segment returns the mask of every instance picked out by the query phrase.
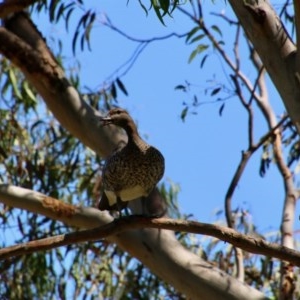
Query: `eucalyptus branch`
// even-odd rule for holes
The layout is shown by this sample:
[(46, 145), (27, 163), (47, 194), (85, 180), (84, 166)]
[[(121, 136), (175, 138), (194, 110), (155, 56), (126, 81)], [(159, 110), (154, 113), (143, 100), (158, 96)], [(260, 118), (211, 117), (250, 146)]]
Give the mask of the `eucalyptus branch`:
[(238, 70), (240, 70), (240, 63), (239, 46), (239, 41), (241, 29), (241, 27), (239, 24), (237, 27), (235, 39), (234, 44), (234, 52), (236, 68)]
[(135, 38), (121, 30), (121, 29), (115, 26), (110, 19), (106, 16), (106, 20), (101, 23), (107, 27), (112, 30), (116, 32), (125, 38), (131, 41), (138, 43), (138, 45), (133, 53), (129, 59), (125, 62), (109, 75), (106, 81), (110, 81), (117, 76), (121, 77), (127, 74), (128, 72), (132, 67), (138, 58), (148, 45), (152, 43), (152, 42), (165, 40), (173, 37), (182, 38), (188, 36), (188, 31), (187, 33), (183, 33), (181, 34), (173, 32), (169, 34), (162, 36), (158, 37), (154, 37), (146, 39)]
[(204, 19), (197, 19), (197, 17), (193, 15), (181, 7), (177, 7), (178, 10), (189, 17), (201, 28), (208, 39), (209, 39), (213, 46), (221, 56), (226, 63), (229, 67), (238, 77), (243, 83), (247, 89), (250, 93), (253, 93), (253, 97), (260, 97), (255, 93), (254, 92), (255, 90), (250, 80), (239, 70), (238, 71), (238, 67), (232, 60), (216, 39), (209, 29), (206, 26), (203, 20)]
[[(300, 2), (297, 0), (295, 0), (293, 1), (294, 5), (294, 16), (296, 31), (296, 40), (297, 48), (299, 51), (300, 47)], [(300, 55), (298, 50), (296, 53), (296, 68), (299, 75), (300, 72)]]
[(133, 42), (144, 43), (148, 44), (152, 42), (164, 40), (168, 39), (172, 37), (182, 38), (187, 36), (188, 34), (188, 32), (179, 34), (180, 33), (173, 32), (169, 34), (162, 36), (145, 39), (136, 38), (129, 35), (114, 25), (108, 17), (106, 15), (106, 21), (103, 22), (103, 25), (107, 26), (107, 27), (116, 32), (127, 39), (133, 41)]
[[(242, 104), (246, 110), (248, 115), (248, 138), (249, 144), (248, 148), (251, 148), (253, 143), (253, 111), (251, 105), (251, 103), (247, 103), (244, 97), (239, 81), (235, 75), (231, 76), (236, 89), (236, 93)], [(231, 217), (232, 206), (231, 205), (231, 200), (232, 196), (230, 195), (235, 189), (234, 183), (231, 188), (229, 186), (228, 193), (230, 194), (226, 194), (225, 201), (225, 213), (227, 221), (227, 225), (231, 228), (234, 228)], [(245, 272), (244, 267), (243, 255), (242, 251), (238, 248), (234, 248), (235, 253), (235, 257), (237, 268), (237, 276), (239, 280), (244, 281), (244, 276)], [(238, 179), (242, 174), (246, 165), (248, 160), (251, 156), (246, 153), (242, 153), (242, 160), (236, 173), (233, 179), (234, 181), (238, 182)], [(234, 51), (236, 58), (236, 62), (239, 69), (238, 39), (239, 30), (237, 30), (236, 38), (235, 42)]]
[(154, 219), (137, 216), (131, 216), (117, 219), (110, 223), (93, 229), (41, 239), (22, 244), (0, 249), (0, 258), (1, 260), (20, 255), (28, 254), (38, 251), (43, 251), (76, 243), (98, 241), (113, 235), (117, 235), (129, 230), (134, 230), (148, 228), (162, 229), (176, 231), (198, 234), (203, 234), (211, 236), (232, 244), (237, 247), (249, 252), (273, 257), (282, 260), (288, 261), (296, 266), (300, 266), (300, 252), (272, 243), (246, 235), (240, 233), (230, 228), (209, 224), (192, 221), (170, 219), (166, 218)]
[[(294, 249), (293, 229), (295, 214), (295, 206), (298, 195), (298, 193), (295, 187), (292, 174), (285, 162), (284, 157), (282, 151), (281, 132), (278, 128), (274, 133), (273, 147), (273, 151), (276, 164), (283, 181), (285, 190), (285, 196), (282, 214), (281, 226), (280, 226), (282, 235), (281, 238), (281, 244), (289, 248)], [(259, 108), (260, 108), (266, 119), (269, 127), (272, 127), (276, 121), (275, 114), (269, 102), (265, 80), (265, 78), (261, 75), (259, 82), (259, 87), (261, 95), (260, 99), (256, 99)], [(281, 288), (281, 298), (285, 298), (285, 293), (283, 288), (285, 285), (285, 281), (288, 280), (289, 275), (286, 268), (284, 267), (285, 263), (283, 263), (281, 270), (281, 280), (280, 284)], [(253, 61), (257, 68), (261, 68), (261, 63), (257, 55), (253, 55)]]
[(240, 163), (239, 163), (235, 173), (230, 184), (225, 197), (225, 207), (226, 217), (227, 223), (229, 227), (233, 228), (233, 224), (231, 218), (231, 200), (234, 193), (236, 187), (242, 175), (246, 165), (249, 159), (267, 140), (275, 134), (276, 130), (278, 130), (288, 118), (288, 116), (284, 116), (276, 126), (275, 126), (259, 140), (259, 142), (253, 145), (245, 151), (242, 152), (242, 155)]

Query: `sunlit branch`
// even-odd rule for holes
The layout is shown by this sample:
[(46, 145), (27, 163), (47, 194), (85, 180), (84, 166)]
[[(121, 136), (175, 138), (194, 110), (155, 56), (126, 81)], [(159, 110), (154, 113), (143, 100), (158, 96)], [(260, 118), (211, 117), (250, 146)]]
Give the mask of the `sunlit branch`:
[(80, 228), (93, 228), (111, 221), (111, 217), (106, 213), (102, 213), (98, 210), (88, 207), (77, 207), (35, 191), (11, 185), (4, 184), (0, 184), (0, 202), (10, 207), (24, 209), (33, 213), (41, 214), (55, 220), (61, 221), (67, 225)]
[(273, 257), (282, 260), (288, 261), (296, 266), (300, 266), (300, 252), (272, 243), (246, 235), (240, 233), (230, 228), (209, 224), (192, 221), (168, 219), (166, 218), (154, 219), (135, 216), (132, 216), (114, 220), (110, 223), (93, 229), (41, 239), (18, 245), (5, 248), (0, 250), (0, 258), (1, 260), (20, 255), (28, 254), (38, 251), (43, 251), (62, 246), (90, 241), (98, 241), (112, 235), (116, 235), (126, 231), (134, 229), (151, 228), (161, 229), (198, 234), (203, 234), (211, 236), (232, 244), (237, 247), (249, 252)]

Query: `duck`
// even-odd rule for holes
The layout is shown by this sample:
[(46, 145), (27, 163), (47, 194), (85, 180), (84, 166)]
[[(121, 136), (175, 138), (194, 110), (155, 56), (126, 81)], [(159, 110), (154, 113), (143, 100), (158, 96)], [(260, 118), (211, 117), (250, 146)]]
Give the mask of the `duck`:
[(140, 136), (138, 132), (137, 127), (130, 115), (125, 109), (119, 108), (113, 108), (108, 113), (106, 117), (101, 117), (102, 126), (113, 125), (123, 128), (128, 136), (128, 141), (126, 145), (121, 148), (116, 149), (106, 160), (102, 172), (102, 177), (103, 191), (101, 199), (98, 206), (99, 210), (106, 210), (110, 211), (115, 210), (119, 212), (119, 217), (123, 216), (121, 212), (124, 208), (127, 208), (128, 202), (140, 198), (145, 199), (154, 189), (163, 176), (165, 168), (165, 162), (164, 157), (159, 150), (145, 142)]

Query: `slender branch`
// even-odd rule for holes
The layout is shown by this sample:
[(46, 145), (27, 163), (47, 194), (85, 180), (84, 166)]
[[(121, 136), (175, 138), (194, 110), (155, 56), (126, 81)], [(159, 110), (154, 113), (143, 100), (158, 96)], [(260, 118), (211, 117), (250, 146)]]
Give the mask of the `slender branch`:
[[(282, 151), (281, 132), (278, 128), (274, 133), (273, 146), (273, 151), (276, 164), (278, 170), (281, 175), (285, 191), (285, 196), (282, 214), (281, 227), (281, 243), (282, 245), (292, 249), (294, 248), (293, 229), (295, 213), (295, 206), (298, 195), (293, 180), (293, 176), (286, 163)], [(271, 105), (270, 106), (265, 79), (262, 75), (259, 80), (259, 88), (261, 96), (259, 99), (256, 99), (258, 106), (262, 112), (266, 119), (269, 127), (272, 127), (276, 121), (276, 117)], [(281, 266), (280, 291), (280, 299), (285, 299), (285, 281), (289, 275), (286, 267), (286, 262), (282, 262)], [(262, 64), (256, 52), (255, 52), (252, 59), (257, 69), (262, 68)]]
[(234, 46), (234, 53), (236, 64), (235, 62), (236, 66), (236, 69), (239, 70), (240, 70), (240, 64), (239, 47), (239, 39), (241, 30), (241, 26), (239, 25), (237, 25), (236, 36), (235, 35)]
[(109, 82), (115, 79), (115, 77), (122, 77), (128, 73), (133, 66), (140, 55), (150, 43), (146, 42), (145, 43), (141, 43), (137, 46), (135, 50), (129, 59), (127, 60), (110, 74), (105, 80), (105, 82)]
[(225, 197), (225, 207), (226, 217), (227, 223), (229, 227), (233, 228), (233, 226), (231, 218), (231, 200), (236, 187), (241, 177), (247, 163), (249, 159), (271, 136), (273, 136), (277, 129), (282, 126), (283, 123), (287, 120), (288, 116), (284, 116), (280, 121), (280, 122), (261, 138), (259, 142), (247, 150), (242, 153), (242, 157), (230, 184)]
[(178, 10), (189, 17), (190, 18), (200, 27), (211, 42), (213, 46), (221, 56), (226, 63), (229, 67), (243, 83), (247, 89), (253, 96), (255, 98), (259, 98), (258, 94), (254, 93), (255, 90), (250, 80), (239, 70), (237, 65), (235, 64), (226, 52), (222, 47), (220, 43), (216, 40), (214, 36), (211, 32), (205, 25), (203, 19), (198, 19), (194, 16), (184, 9), (180, 7), (177, 7)]
[(105, 81), (109, 82), (115, 78), (116, 76), (121, 77), (127, 74), (128, 72), (133, 66), (135, 62), (138, 58), (140, 55), (150, 43), (157, 41), (165, 40), (173, 37), (182, 38), (187, 36), (189, 32), (181, 34), (180, 34), (173, 32), (169, 34), (162, 36), (158, 37), (154, 37), (147, 39), (142, 39), (133, 37), (129, 35), (113, 24), (110, 19), (106, 16), (106, 21), (102, 22), (103, 24), (112, 30), (116, 32), (127, 39), (131, 41), (139, 43), (134, 52), (129, 59), (120, 66), (107, 77)]
[(254, 142), (252, 141), (254, 140), (253, 135), (253, 111), (251, 105), (251, 101), (246, 101), (242, 92), (242, 90), (239, 82), (237, 76), (232, 75), (231, 78), (235, 86), (236, 93), (242, 104), (246, 110), (248, 115), (248, 149), (252, 148)]
[(249, 151), (246, 151), (242, 152), (242, 156), (240, 161), (228, 188), (225, 197), (225, 211), (226, 219), (228, 227), (233, 228), (234, 228), (234, 225), (232, 220), (231, 209), (231, 202), (235, 189), (239, 182), (245, 168), (249, 160), (249, 159), (254, 152), (247, 150)]
[(131, 216), (115, 220), (108, 224), (93, 229), (61, 235), (55, 236), (5, 248), (0, 250), (0, 258), (1, 260), (20, 255), (28, 254), (38, 251), (51, 249), (62, 246), (90, 241), (97, 241), (112, 235), (116, 235), (128, 230), (147, 228), (151, 228), (162, 229), (208, 235), (230, 243), (237, 247), (249, 252), (269, 256), (288, 261), (296, 266), (300, 266), (300, 252), (272, 243), (267, 242), (263, 239), (257, 239), (240, 233), (230, 228), (209, 224), (192, 221), (176, 220), (166, 218), (154, 219), (135, 216)]
[(143, 43), (152, 43), (150, 42), (165, 40), (170, 38), (173, 37), (181, 38), (186, 37), (189, 32), (180, 34), (175, 32), (162, 36), (145, 39), (136, 38), (129, 35), (114, 25), (108, 17), (106, 15), (106, 23), (104, 20), (103, 25), (104, 25), (108, 27), (112, 30), (118, 33), (125, 38), (134, 42)]

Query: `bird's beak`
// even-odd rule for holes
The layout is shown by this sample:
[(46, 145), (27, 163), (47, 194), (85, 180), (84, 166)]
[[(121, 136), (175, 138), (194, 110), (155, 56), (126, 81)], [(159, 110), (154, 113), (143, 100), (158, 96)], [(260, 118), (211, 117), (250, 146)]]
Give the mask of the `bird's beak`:
[(100, 117), (101, 125), (104, 126), (108, 125), (112, 123), (112, 119), (109, 117)]

